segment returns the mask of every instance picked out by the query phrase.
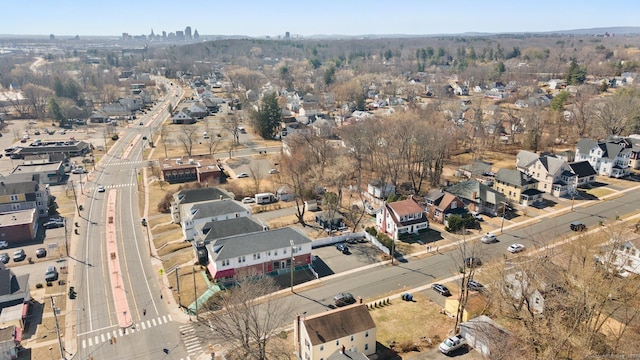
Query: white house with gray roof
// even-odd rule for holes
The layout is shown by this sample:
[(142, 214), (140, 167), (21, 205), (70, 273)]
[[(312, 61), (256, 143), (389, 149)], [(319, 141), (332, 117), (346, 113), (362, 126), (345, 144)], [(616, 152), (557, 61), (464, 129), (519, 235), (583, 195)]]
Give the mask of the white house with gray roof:
[(630, 174), (630, 160), (633, 152), (630, 147), (626, 147), (624, 142), (604, 141), (600, 142), (589, 139), (581, 139), (576, 146), (576, 150), (575, 161), (588, 161), (595, 171), (600, 175), (618, 178), (624, 177)]
[(207, 267), (213, 279), (223, 282), (230, 282), (239, 271), (248, 271), (275, 275), (288, 272), (292, 269), (300, 269), (307, 268), (311, 262), (312, 240), (301, 232), (293, 228), (287, 227), (273, 230), (268, 230), (231, 236), (214, 240), (206, 246), (208, 253), (209, 263)]
[(565, 160), (551, 155), (540, 155), (527, 151), (523, 150), (518, 153), (516, 159), (517, 161), (516, 166), (518, 170), (538, 181), (538, 190), (551, 194), (552, 196), (559, 197), (574, 192), (577, 186), (577, 176)]
[(196, 235), (197, 229), (202, 228), (207, 222), (226, 220), (241, 217), (247, 217), (251, 215), (251, 211), (248, 207), (237, 201), (233, 200), (225, 200), (221, 201), (217, 201), (201, 203), (196, 203), (189, 206), (183, 215), (181, 223), (183, 234), (186, 240), (191, 241)]
[(180, 190), (172, 195), (173, 199), (171, 202), (171, 207), (170, 209), (173, 222), (177, 224), (182, 223), (181, 214), (185, 213), (187, 209), (186, 208), (191, 206), (196, 203), (200, 203), (218, 201), (225, 199), (233, 199), (234, 195), (222, 189), (214, 187), (204, 187), (202, 188)]

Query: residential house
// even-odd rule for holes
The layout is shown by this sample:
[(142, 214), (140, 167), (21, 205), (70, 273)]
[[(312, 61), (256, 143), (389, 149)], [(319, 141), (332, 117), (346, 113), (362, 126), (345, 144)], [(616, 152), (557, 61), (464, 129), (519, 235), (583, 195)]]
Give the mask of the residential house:
[(322, 112), (322, 108), (316, 103), (311, 103), (305, 102), (300, 106), (299, 111), (299, 115), (308, 117), (312, 117), (320, 115)]
[(529, 151), (521, 150), (516, 157), (516, 168), (534, 179), (538, 181), (538, 190), (542, 191), (556, 197), (564, 196), (574, 192), (577, 186), (577, 176), (572, 170), (568, 163), (562, 159), (558, 158), (553, 155), (544, 155), (540, 156)]
[(444, 223), (447, 217), (454, 214), (461, 215), (467, 212), (464, 201), (455, 195), (447, 192), (437, 190), (434, 192), (428, 194), (427, 209), (428, 218), (439, 223)]
[(372, 179), (368, 184), (368, 188), (367, 192), (373, 196), (377, 198), (387, 198), (390, 194), (395, 194), (396, 190), (395, 186), (391, 184), (383, 182), (381, 179)]
[(384, 204), (381, 211), (376, 214), (376, 225), (381, 232), (389, 235), (394, 240), (398, 240), (404, 234), (415, 234), (428, 229), (429, 223), (425, 209), (417, 202), (412, 198), (408, 199)]
[(545, 296), (553, 296), (554, 293), (561, 293), (565, 291), (566, 285), (565, 281), (561, 275), (566, 270), (547, 259), (534, 268), (525, 270), (518, 270), (506, 274), (502, 283), (502, 290), (514, 300), (517, 308), (525, 304), (524, 299), (526, 299), (526, 305), (534, 312), (539, 314), (544, 312), (545, 306)]
[(181, 216), (186, 211), (185, 207), (195, 203), (201, 203), (213, 201), (217, 201), (227, 199), (233, 199), (233, 194), (230, 193), (223, 189), (212, 187), (202, 187), (204, 188), (188, 189), (177, 191), (172, 196), (173, 198), (171, 202), (171, 214), (173, 223), (179, 224), (182, 221)]
[(192, 124), (196, 122), (196, 119), (187, 112), (184, 110), (182, 110), (172, 116), (172, 123), (175, 124)]
[(460, 323), (460, 333), (466, 340), (468, 344), (486, 358), (491, 358), (491, 355), (501, 355), (510, 353), (515, 346), (518, 339), (508, 332), (486, 315), (482, 315)]
[[(212, 98), (205, 98), (201, 101), (206, 108), (209, 114), (210, 115), (214, 114), (218, 112), (220, 107), (220, 102), (216, 101)], [(222, 99), (216, 98), (215, 99), (222, 101)]]
[(0, 183), (0, 213), (15, 212), (15, 211), (36, 209), (37, 217), (48, 217), (51, 194), (50, 196), (49, 185), (43, 184), (40, 180), (40, 176), (36, 174), (20, 174), (18, 175), (9, 175), (4, 177)]
[(331, 122), (329, 120), (320, 118), (315, 121), (311, 126), (316, 135), (316, 136), (324, 138), (331, 138), (333, 135), (333, 126)]
[(15, 326), (17, 331), (16, 340), (20, 341), (22, 332), (24, 328), (24, 320), (28, 313), (31, 299), (29, 288), (29, 274), (18, 275), (14, 274), (12, 270), (6, 267), (4, 263), (0, 262), (0, 328)]
[(461, 175), (469, 179), (482, 178), (489, 175), (489, 176), (493, 175), (492, 170), (492, 164), (490, 163), (479, 160), (475, 160), (470, 164), (462, 165), (458, 170)]
[(268, 230), (268, 227), (252, 217), (242, 216), (243, 217), (232, 218), (224, 220), (206, 222), (199, 230), (195, 240), (202, 240), (206, 245), (218, 239), (229, 237), (237, 235), (246, 234)]
[[(607, 245), (603, 246), (604, 255), (597, 258), (604, 265), (616, 271), (617, 274), (624, 276), (628, 276), (629, 273), (640, 275), (640, 238), (635, 234), (632, 236), (625, 240), (612, 240), (612, 245)], [(610, 248), (613, 244), (613, 249)]]
[(631, 147), (626, 147), (626, 143), (620, 141), (616, 142), (612, 141), (598, 141), (587, 139), (581, 139), (576, 146), (576, 161), (588, 161), (594, 169), (600, 175), (618, 178), (624, 177), (630, 175), (630, 167), (629, 165), (632, 153)]
[(466, 180), (448, 187), (444, 190), (463, 200), (468, 211), (488, 214), (489, 215), (496, 215), (501, 208), (501, 204), (506, 201), (506, 197), (489, 186), (482, 183), (476, 180)]
[(0, 240), (9, 242), (9, 246), (23, 245), (34, 240), (36, 237), (38, 222), (38, 218), (36, 214), (36, 209), (29, 209), (25, 210), (22, 210), (4, 213), (0, 213)]
[[(362, 353), (367, 356), (373, 356), (376, 351), (376, 326), (365, 304), (359, 303), (308, 316), (296, 316), (294, 324), (294, 348), (298, 358), (312, 360), (347, 359), (344, 355), (350, 354), (347, 352)], [(352, 358), (359, 359), (359, 357)]]
[(236, 274), (246, 271), (250, 273), (257, 272), (263, 274), (276, 275), (309, 268), (311, 261), (312, 240), (295, 228), (286, 227), (279, 229), (236, 235), (218, 239), (206, 245), (209, 261), (207, 267), (213, 279), (224, 283), (232, 282)]
[(315, 214), (315, 222), (319, 224), (324, 229), (327, 231), (336, 230), (342, 230), (347, 228), (344, 222), (344, 218), (336, 211), (323, 211)]
[(225, 179), (223, 171), (217, 160), (204, 157), (185, 159), (181, 158), (175, 159), (166, 159), (160, 162), (161, 180), (171, 183), (178, 183), (196, 181), (203, 184), (221, 183)]
[(561, 89), (565, 87), (566, 87), (567, 83), (566, 80), (562, 79), (552, 79), (547, 82), (548, 87), (552, 90)]
[(243, 204), (234, 200), (228, 199), (228, 200), (204, 202), (202, 203), (195, 203), (185, 207), (186, 212), (182, 213), (181, 220), (182, 231), (186, 240), (191, 241), (197, 234), (197, 230), (202, 228), (207, 222), (226, 220), (234, 218), (251, 216), (251, 210)]
[(577, 177), (577, 187), (587, 186), (590, 184), (595, 182), (597, 173), (588, 161), (580, 161), (576, 162), (572, 162), (568, 163), (571, 170)]
[(504, 281), (504, 291), (516, 301), (521, 301), (524, 296), (528, 305), (534, 313), (542, 314), (544, 310), (544, 297), (537, 287), (535, 281), (531, 281), (530, 277), (524, 271), (516, 271), (505, 276)]
[(493, 188), (497, 191), (506, 196), (507, 199), (513, 202), (524, 206), (528, 206), (536, 203), (542, 201), (544, 192), (538, 190), (538, 181), (526, 174), (517, 170), (501, 168), (496, 174)]

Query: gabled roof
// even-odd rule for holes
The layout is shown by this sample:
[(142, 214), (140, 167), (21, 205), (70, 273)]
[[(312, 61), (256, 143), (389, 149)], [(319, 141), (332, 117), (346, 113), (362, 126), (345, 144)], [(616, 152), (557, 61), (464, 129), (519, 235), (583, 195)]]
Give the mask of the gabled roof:
[(13, 179), (9, 179), (7, 176), (4, 181), (0, 182), (0, 195), (9, 195), (24, 194), (33, 193), (39, 190), (39, 186), (38, 182), (29, 180), (30, 181), (25, 181), (17, 178)]
[(448, 192), (445, 192), (443, 196), (438, 200), (440, 201), (435, 201), (434, 203), (438, 208), (442, 210), (448, 208), (452, 202), (456, 200), (457, 196)]
[(418, 213), (424, 212), (424, 208), (415, 201), (413, 198), (408, 199), (390, 203), (387, 204), (387, 207), (393, 211), (393, 212), (399, 216), (403, 216)]
[(519, 167), (526, 168), (528, 167), (539, 158), (538, 154), (529, 151), (523, 150), (522, 150), (517, 154), (516, 161), (517, 159), (516, 166)]
[[(28, 282), (29, 278), (29, 274), (17, 276), (10, 269), (6, 268), (4, 264), (0, 262), (0, 304), (0, 308), (16, 303), (20, 303), (27, 299), (29, 295)], [(16, 294), (21, 294), (23, 295), (21, 299), (16, 299)]]
[(369, 357), (368, 357), (362, 353), (361, 353), (347, 349), (346, 348), (344, 354), (341, 349), (337, 350), (329, 356), (328, 355), (327, 360), (369, 360)]
[(224, 190), (214, 187), (204, 187), (206, 188), (191, 189), (181, 190), (173, 194), (174, 201), (179, 204), (186, 204), (207, 201), (214, 200), (229, 199), (233, 197), (230, 194)]
[(496, 205), (506, 200), (506, 197), (502, 194), (483, 184), (475, 180), (467, 180), (451, 186), (445, 190), (459, 197), (476, 203), (479, 199), (484, 202)]
[(365, 304), (357, 304), (321, 313), (310, 316), (302, 320), (307, 332), (312, 345), (318, 345), (334, 341), (338, 339), (369, 330), (374, 329), (376, 326)]
[(214, 261), (236, 258), (240, 256), (264, 252), (269, 250), (286, 248), (290, 246), (290, 242), (292, 239), (295, 245), (299, 245), (307, 243), (311, 243), (311, 239), (294, 228), (286, 227), (277, 229), (237, 235), (219, 239), (207, 245), (207, 249), (212, 257)]
[(245, 206), (238, 202), (233, 200), (225, 200), (221, 201), (215, 201), (195, 204), (188, 209), (188, 213), (193, 214), (193, 220), (219, 216), (222, 215), (247, 212), (248, 210)]
[(592, 149), (597, 146), (598, 146), (598, 142), (590, 139), (580, 139), (576, 145), (577, 153), (582, 154), (588, 155), (591, 150)]
[(219, 221), (215, 221), (207, 222), (202, 228), (202, 233), (205, 234), (205, 242), (209, 242), (214, 240), (237, 235), (263, 231), (264, 227), (261, 223), (250, 217), (239, 217), (231, 219)]
[(517, 170), (502, 168), (498, 170), (495, 176), (496, 181), (504, 183), (518, 187), (522, 187), (526, 185), (532, 184), (538, 181), (525, 174)]
[(570, 163), (568, 164), (572, 171), (580, 178), (596, 175), (597, 173), (593, 168), (588, 161), (579, 161), (581, 162), (576, 162)]
[(467, 171), (473, 174), (477, 174), (482, 175), (491, 171), (492, 167), (491, 163), (484, 162), (484, 161), (477, 160), (473, 162), (473, 163), (461, 166), (460, 169), (464, 171)]
[(563, 166), (566, 162), (562, 159), (557, 158), (551, 155), (540, 156), (539, 159), (540, 162), (547, 171), (548, 173), (553, 175), (557, 174), (562, 171)]

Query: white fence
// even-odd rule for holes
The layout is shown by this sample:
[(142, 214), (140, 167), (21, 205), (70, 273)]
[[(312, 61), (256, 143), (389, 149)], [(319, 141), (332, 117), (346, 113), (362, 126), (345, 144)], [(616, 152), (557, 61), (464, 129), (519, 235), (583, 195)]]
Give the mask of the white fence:
[(369, 241), (375, 246), (379, 248), (384, 254), (390, 255), (391, 251), (385, 246), (379, 242), (377, 238), (373, 236), (366, 232), (360, 232), (356, 233), (351, 233), (319, 239), (313, 240), (312, 248), (316, 248), (341, 242), (343, 242), (351, 238), (359, 238), (364, 237)]

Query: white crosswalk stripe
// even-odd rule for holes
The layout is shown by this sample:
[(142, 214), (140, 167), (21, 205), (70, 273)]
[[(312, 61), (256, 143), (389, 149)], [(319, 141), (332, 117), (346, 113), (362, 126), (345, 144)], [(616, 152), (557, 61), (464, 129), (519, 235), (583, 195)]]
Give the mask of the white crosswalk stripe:
[(196, 356), (203, 351), (203, 346), (198, 336), (194, 327), (190, 325), (183, 325), (179, 327), (179, 328), (185, 347), (189, 356)]
[[(125, 329), (120, 328), (109, 331), (108, 332), (93, 336), (88, 336), (82, 340), (82, 348), (85, 349), (109, 341), (114, 338), (127, 336), (150, 328), (171, 322), (172, 320), (171, 315), (166, 315), (142, 322), (134, 324), (130, 327)], [(195, 332), (192, 328), (190, 332)], [(187, 360), (189, 360), (188, 356)]]

